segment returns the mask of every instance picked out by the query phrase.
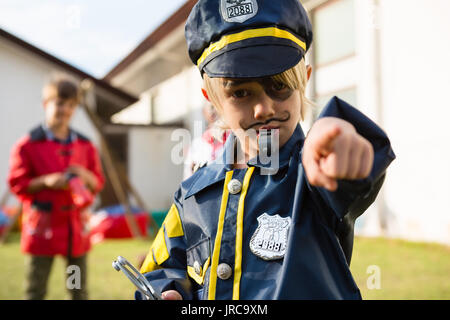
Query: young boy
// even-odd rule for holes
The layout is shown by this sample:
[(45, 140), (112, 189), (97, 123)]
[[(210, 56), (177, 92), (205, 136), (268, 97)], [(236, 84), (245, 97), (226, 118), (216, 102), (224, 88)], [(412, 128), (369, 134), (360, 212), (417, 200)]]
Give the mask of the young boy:
[[(349, 270), (352, 251), (354, 222), (374, 200), (384, 180), (386, 168), (395, 157), (386, 134), (363, 114), (336, 97), (330, 101), (305, 138), (299, 123), (307, 106), (305, 87), (312, 69), (305, 65), (304, 56), (312, 41), (311, 25), (304, 9), (298, 0), (200, 0), (193, 9), (186, 24), (186, 36), (190, 57), (199, 68), (204, 80), (204, 95), (210, 100), (232, 132), (225, 145), (221, 160), (200, 169), (192, 177), (181, 183), (172, 206), (141, 269), (152, 285), (163, 293), (163, 299), (360, 299), (361, 295)], [(258, 140), (265, 128), (279, 137), (278, 167), (274, 168), (260, 160)], [(256, 130), (256, 135), (246, 135), (247, 130)], [(262, 174), (269, 169), (274, 169), (271, 174)]]
[(79, 266), (80, 282), (70, 292), (72, 299), (87, 299), (86, 276), (86, 254), (90, 248), (89, 237), (84, 225), (82, 209), (75, 205), (68, 185), (70, 176), (78, 176), (92, 194), (97, 194), (102, 188), (104, 181), (100, 160), (95, 147), (87, 138), (70, 128), (70, 122), (79, 102), (80, 96), (78, 86), (66, 77), (58, 77), (46, 84), (43, 90), (43, 103), (45, 115), (45, 122), (35, 128), (26, 136), (19, 140), (13, 148), (10, 160), (10, 170), (8, 180), (12, 192), (16, 194), (23, 205), (23, 223), (21, 239), (22, 252), (28, 253), (25, 299), (44, 299), (50, 271), (55, 255), (61, 255), (67, 258), (67, 264)]

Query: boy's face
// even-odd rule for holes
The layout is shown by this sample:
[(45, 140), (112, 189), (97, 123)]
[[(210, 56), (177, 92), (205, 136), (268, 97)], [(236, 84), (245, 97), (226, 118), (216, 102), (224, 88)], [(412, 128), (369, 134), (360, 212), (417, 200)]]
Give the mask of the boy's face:
[(58, 97), (56, 98), (51, 98), (44, 101), (45, 118), (48, 126), (53, 127), (68, 127), (70, 123), (72, 117), (77, 106), (77, 101), (74, 99), (63, 99)]
[[(291, 136), (300, 120), (301, 116), (301, 100), (299, 90), (294, 90), (281, 83), (275, 82), (272, 78), (247, 79), (231, 79), (225, 78), (221, 79), (221, 83), (218, 87), (219, 91), (217, 95), (220, 101), (221, 110), (220, 111), (222, 118), (240, 140), (243, 146), (245, 137), (244, 132), (250, 129), (256, 130), (257, 135), (260, 129), (279, 129), (279, 147), (283, 146)], [(257, 150), (257, 141), (250, 133), (247, 144), (250, 146), (250, 150)]]

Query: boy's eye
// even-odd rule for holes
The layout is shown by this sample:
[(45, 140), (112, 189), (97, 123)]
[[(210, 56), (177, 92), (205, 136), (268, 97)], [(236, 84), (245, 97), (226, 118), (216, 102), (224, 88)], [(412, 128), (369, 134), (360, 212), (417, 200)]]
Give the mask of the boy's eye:
[(281, 91), (286, 88), (288, 87), (283, 83), (279, 82), (274, 82), (272, 86), (272, 89), (276, 91)]
[(233, 97), (238, 98), (243, 98), (248, 96), (249, 94), (250, 93), (246, 90), (242, 89), (238, 90), (237, 90), (233, 92)]
[(56, 100), (56, 103), (55, 103), (57, 107), (63, 107), (65, 102), (64, 100), (60, 99)]
[(57, 101), (56, 99), (55, 105), (59, 108), (61, 108), (65, 106), (71, 108), (69, 109), (74, 109), (77, 105), (77, 103), (73, 100), (58, 99)]

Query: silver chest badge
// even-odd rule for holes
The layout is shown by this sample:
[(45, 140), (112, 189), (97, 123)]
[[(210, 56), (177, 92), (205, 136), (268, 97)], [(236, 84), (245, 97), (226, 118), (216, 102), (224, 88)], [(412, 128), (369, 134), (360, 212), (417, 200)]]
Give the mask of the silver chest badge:
[(271, 216), (266, 213), (264, 213), (257, 218), (258, 226), (250, 241), (250, 249), (255, 255), (265, 260), (275, 260), (283, 258), (285, 254), (288, 235), (289, 228), (291, 223), (291, 218), (289, 217), (283, 218), (278, 214)]
[(242, 23), (256, 15), (258, 10), (258, 5), (257, 0), (221, 0), (221, 12), (223, 19), (227, 22)]

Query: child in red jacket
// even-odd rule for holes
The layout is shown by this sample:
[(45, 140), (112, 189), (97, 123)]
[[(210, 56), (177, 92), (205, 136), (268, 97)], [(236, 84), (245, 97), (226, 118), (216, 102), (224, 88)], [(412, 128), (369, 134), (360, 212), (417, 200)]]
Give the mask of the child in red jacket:
[(79, 267), (80, 281), (75, 283), (74, 288), (68, 288), (73, 299), (87, 299), (86, 280), (86, 254), (90, 248), (89, 238), (83, 222), (83, 208), (76, 204), (73, 195), (73, 188), (68, 187), (76, 180), (68, 181), (73, 178), (82, 183), (80, 187), (95, 196), (103, 187), (104, 181), (100, 160), (96, 148), (87, 138), (70, 128), (70, 122), (80, 100), (80, 93), (76, 84), (66, 78), (58, 78), (48, 83), (43, 89), (43, 103), (45, 114), (45, 122), (32, 130), (29, 134), (19, 140), (12, 149), (8, 181), (12, 192), (17, 195), (23, 206), (23, 224), (21, 240), (22, 251), (29, 254), (25, 299), (44, 299), (46, 292), (47, 283), (54, 256), (61, 255), (66, 257), (68, 265), (75, 265)]

